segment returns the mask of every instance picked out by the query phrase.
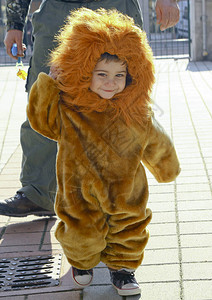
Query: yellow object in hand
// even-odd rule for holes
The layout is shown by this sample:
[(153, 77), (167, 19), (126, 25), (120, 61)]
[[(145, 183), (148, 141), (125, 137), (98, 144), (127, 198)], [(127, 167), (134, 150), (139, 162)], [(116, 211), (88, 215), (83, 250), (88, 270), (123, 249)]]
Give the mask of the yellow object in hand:
[(27, 74), (24, 70), (20, 69), (24, 66), (23, 65), (21, 57), (18, 57), (17, 56), (18, 51), (17, 46), (17, 45), (18, 44), (14, 43), (11, 49), (11, 52), (14, 57), (17, 57), (17, 59), (16, 68), (18, 69), (17, 76), (22, 79), (25, 80), (26, 80), (27, 76)]
[(17, 73), (17, 76), (22, 79), (25, 80), (26, 80), (27, 76), (27, 73), (23, 70), (19, 69)]

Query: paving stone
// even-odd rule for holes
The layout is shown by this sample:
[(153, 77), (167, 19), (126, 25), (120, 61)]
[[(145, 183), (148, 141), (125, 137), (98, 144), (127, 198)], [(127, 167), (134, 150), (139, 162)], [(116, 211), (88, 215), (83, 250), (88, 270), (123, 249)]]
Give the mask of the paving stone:
[[(200, 174), (198, 174), (195, 176), (194, 177), (191, 171), (190, 173), (192, 176), (193, 177), (189, 176), (179, 176), (176, 180), (176, 181), (178, 185), (181, 184), (187, 184), (192, 182), (193, 183), (197, 183), (197, 184), (201, 183), (205, 183), (208, 184), (208, 180), (206, 176), (206, 174), (201, 174), (203, 175), (201, 176), (197, 176)], [(203, 173), (203, 170), (202, 172)]]
[[(153, 214), (151, 222), (152, 224), (156, 223), (154, 224), (163, 223), (172, 223), (176, 221), (176, 217), (175, 212), (154, 212), (153, 210)], [(151, 206), (149, 206), (150, 208), (151, 210)]]
[(20, 187), (20, 183), (18, 182), (17, 181), (17, 180), (6, 181), (2, 180), (1, 182), (0, 180), (0, 188), (6, 188), (4, 187), (14, 188), (18, 188)]
[(46, 244), (52, 244), (50, 243), (54, 244), (59, 243), (55, 236), (55, 233), (53, 232), (48, 232), (47, 230), (47, 234), (46, 232), (45, 237), (43, 242), (44, 246)]
[(178, 209), (179, 211), (194, 210), (201, 210), (205, 209), (208, 210), (208, 209), (212, 210), (212, 203), (211, 199), (207, 199), (209, 200), (193, 201), (182, 201), (178, 202)]
[(174, 191), (174, 184), (172, 183), (173, 184), (169, 184), (163, 185), (165, 184), (160, 184), (149, 186), (149, 190), (151, 196), (151, 194), (164, 193), (173, 193)]
[(27, 300), (36, 300), (40, 298), (42, 300), (60, 300), (58, 299), (67, 300), (80, 300), (81, 298), (81, 291), (70, 291), (66, 292), (62, 291), (63, 292), (54, 293), (51, 292), (49, 293), (44, 294), (46, 293), (32, 295), (28, 295)]
[(41, 250), (44, 251), (58, 250), (62, 251), (62, 248), (60, 244), (58, 243), (54, 243), (56, 244), (49, 243), (51, 244), (44, 244), (41, 246)]
[(158, 194), (150, 194), (149, 197), (148, 206), (152, 205), (151, 204), (151, 203), (155, 203), (160, 202), (162, 206), (163, 205), (162, 202), (173, 202), (175, 201), (175, 197), (174, 193), (169, 193), (171, 194), (165, 193), (160, 193), (162, 194), (156, 193)]
[(211, 192), (209, 191), (197, 191), (193, 192), (195, 191), (187, 192), (179, 192), (178, 190), (177, 195), (177, 199), (178, 201), (185, 200), (204, 200), (211, 199)]
[(168, 212), (175, 211), (175, 203), (173, 202), (166, 202), (162, 203), (156, 202), (155, 203), (151, 203), (151, 209), (154, 213), (157, 212), (164, 212), (164, 213)]
[(28, 215), (30, 216), (22, 217), (10, 217), (8, 224), (15, 224), (13, 223), (19, 224), (29, 222), (33, 221), (31, 222), (42, 221), (40, 220), (44, 221), (48, 219), (49, 218), (41, 217), (37, 217), (33, 215)]
[[(195, 145), (191, 145), (193, 146), (190, 150), (189, 152), (181, 151), (183, 152), (178, 151), (179, 156), (181, 159), (190, 158), (199, 158), (197, 159), (201, 158), (201, 156), (199, 152), (198, 146), (197, 144), (195, 148)], [(187, 141), (187, 139), (192, 133), (190, 132), (186, 135), (185, 133), (184, 138), (186, 138)], [(179, 141), (182, 141), (182, 133), (180, 133), (178, 139), (179, 137)], [(176, 132), (175, 134), (175, 141), (176, 139)], [(179, 175), (178, 178), (182, 176), (180, 175)]]
[[(180, 163), (182, 167), (184, 164), (184, 163), (189, 164), (197, 163), (202, 164), (202, 162), (203, 162), (201, 157), (200, 156), (195, 158), (193, 157), (188, 157), (186, 158), (182, 156), (180, 158)], [(186, 140), (189, 140), (187, 137)]]
[[(178, 282), (179, 278), (179, 265), (177, 264), (164, 265), (140, 265), (136, 271), (136, 277), (139, 283), (146, 283), (153, 282), (157, 283), (166, 282), (174, 282), (172, 281)], [(165, 256), (165, 252), (164, 250), (164, 254)]]
[(210, 262), (192, 263), (183, 263), (182, 267), (183, 271), (183, 276), (184, 280), (204, 280), (204, 279), (208, 280), (212, 280), (211, 275), (212, 266), (212, 262), (210, 260)]
[[(39, 247), (40, 246), (36, 244), (34, 245), (22, 245), (16, 246), (18, 245), (8, 246), (2, 246), (2, 243), (0, 246), (0, 255), (3, 259), (8, 253), (15, 253), (14, 257), (15, 256), (17, 256), (17, 253), (28, 252), (32, 252), (40, 250)], [(52, 248), (50, 249), (51, 251), (52, 249)], [(50, 250), (49, 249), (45, 249), (48, 250)]]
[(149, 231), (151, 236), (166, 235), (171, 235), (176, 234), (176, 223), (172, 222), (174, 223), (170, 223), (158, 224), (150, 223), (148, 226)]
[(165, 252), (165, 256), (164, 253), (164, 249), (157, 249), (151, 250), (153, 249), (148, 249), (148, 246), (147, 246), (144, 253), (144, 258), (142, 264), (142, 266), (147, 265), (169, 264), (174, 264), (179, 263), (178, 250), (179, 249), (166, 249)]
[[(183, 235), (184, 234), (191, 234), (208, 233), (212, 234), (212, 221), (209, 221), (205, 222), (188, 222), (180, 223), (179, 225), (180, 229), (180, 233)], [(212, 247), (212, 242), (211, 245)]]
[[(20, 170), (20, 166), (14, 165), (14, 166), (9, 168), (8, 163), (7, 166), (1, 171), (1, 175), (0, 176), (6, 174), (11, 175), (11, 174), (16, 176), (16, 180), (19, 180), (19, 175), (21, 168)], [(2, 190), (0, 190), (0, 193), (2, 193)], [(8, 194), (8, 191), (7, 192)]]
[(5, 233), (9, 234), (14, 233), (12, 234), (19, 233), (30, 233), (43, 232), (45, 224), (46, 223), (42, 220), (38, 221), (34, 221), (19, 223), (15, 223), (7, 225), (7, 227)]
[(1, 246), (6, 247), (4, 246), (9, 246), (34, 245), (39, 245), (41, 240), (42, 234), (42, 233), (38, 232), (40, 233), (25, 233), (21, 235), (21, 239), (19, 233), (15, 234), (4, 234), (2, 239), (1, 240)]
[(130, 296), (126, 297), (126, 300), (176, 300), (180, 299), (180, 292), (179, 283), (177, 282), (166, 282), (166, 284), (160, 283), (154, 283), (150, 282), (152, 283), (139, 284), (141, 285), (141, 296)]
[(193, 247), (183, 248), (181, 249), (182, 255), (182, 262), (211, 262), (212, 260), (212, 246), (210, 247), (204, 247), (198, 246), (200, 247)]
[(50, 231), (55, 232), (57, 226), (59, 222), (59, 218), (58, 220), (57, 217), (53, 217), (55, 218), (50, 218), (48, 222), (48, 224), (46, 230), (46, 231)]
[(102, 267), (104, 268), (94, 268), (94, 276), (93, 280), (92, 285), (110, 285), (111, 283), (110, 284), (110, 279), (109, 272), (107, 267)]
[(187, 281), (183, 283), (184, 289), (184, 300), (200, 300), (198, 299), (205, 300), (211, 300), (212, 298), (212, 284), (211, 280), (197, 280), (193, 281)]
[(117, 291), (113, 288), (111, 284), (107, 286), (104, 285), (94, 286), (87, 287), (87, 288), (83, 290), (83, 300), (121, 300), (122, 298), (122, 297), (118, 295)]
[(211, 210), (194, 210), (192, 211), (180, 211), (179, 214), (179, 220), (180, 222), (184, 222), (193, 221), (191, 222), (198, 221), (211, 221)]
[(173, 249), (178, 248), (178, 246), (177, 235), (163, 236), (151, 236), (151, 234), (148, 243), (148, 248), (151, 249), (168, 249), (172, 248)]
[(13, 171), (13, 174), (2, 174), (4, 173), (0, 174), (0, 180), (3, 179), (1, 180), (8, 181), (16, 181), (17, 183), (17, 178), (18, 180), (16, 173), (15, 175)]
[(209, 187), (208, 183), (198, 183), (200, 184), (194, 183), (190, 183), (186, 184), (182, 185), (182, 184), (177, 186), (177, 192), (194, 192), (199, 191), (197, 192), (202, 191), (207, 192), (207, 191), (209, 192), (210, 191), (210, 187)]
[(190, 163), (186, 161), (186, 160), (182, 162), (182, 159), (180, 159), (180, 163), (181, 167), (182, 170), (189, 171), (193, 170), (196, 171), (198, 170), (205, 171), (205, 169), (203, 163), (203, 162), (194, 163)]
[(11, 299), (15, 298), (15, 300), (25, 300), (26, 299), (25, 296), (12, 296), (14, 297), (8, 296), (9, 297), (5, 296), (1, 296), (1, 293), (0, 295), (0, 299), (9, 300), (13, 300)]
[(7, 216), (1, 215), (0, 219), (1, 217), (1, 226), (5, 226), (3, 225), (5, 224), (9, 221), (9, 217)]
[(180, 240), (181, 238), (181, 246), (184, 247), (197, 247), (199, 246), (204, 247), (208, 247), (212, 246), (212, 232), (211, 234), (207, 234), (208, 233), (204, 234), (199, 234), (185, 235), (181, 235)]

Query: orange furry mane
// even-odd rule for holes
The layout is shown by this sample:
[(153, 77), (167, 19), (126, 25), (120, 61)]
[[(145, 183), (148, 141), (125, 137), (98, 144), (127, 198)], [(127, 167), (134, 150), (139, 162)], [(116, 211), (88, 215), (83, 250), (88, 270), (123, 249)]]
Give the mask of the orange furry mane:
[[(82, 8), (72, 12), (68, 18), (66, 23), (56, 38), (58, 45), (56, 49), (52, 51), (50, 59), (50, 66), (58, 67), (60, 71), (56, 79), (58, 88), (61, 90), (61, 100), (69, 106), (83, 112), (89, 112), (93, 111), (102, 112), (106, 110), (109, 106), (113, 108), (114, 112), (114, 116), (122, 115), (126, 122), (136, 121), (140, 123), (147, 117), (149, 109), (150, 99), (150, 94), (154, 81), (154, 69), (152, 52), (147, 40), (145, 32), (135, 25), (133, 19), (120, 13), (116, 10), (111, 10), (99, 9), (95, 11), (86, 8)], [(121, 60), (126, 61), (129, 73), (132, 78), (132, 83), (125, 88), (121, 93), (117, 94), (110, 100), (101, 98), (100, 96), (89, 90), (93, 70), (101, 55), (106, 52), (118, 56)]]

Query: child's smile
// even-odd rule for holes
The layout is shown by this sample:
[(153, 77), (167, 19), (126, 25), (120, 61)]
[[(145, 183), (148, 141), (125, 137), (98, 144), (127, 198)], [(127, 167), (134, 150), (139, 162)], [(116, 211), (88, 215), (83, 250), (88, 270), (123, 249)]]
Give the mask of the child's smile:
[(126, 81), (127, 69), (126, 64), (125, 64), (121, 61), (110, 61), (102, 60), (96, 64), (96, 66), (93, 72), (93, 74), (90, 87), (91, 90), (96, 93), (101, 97), (105, 99), (111, 99), (114, 95), (123, 91), (126, 85)]

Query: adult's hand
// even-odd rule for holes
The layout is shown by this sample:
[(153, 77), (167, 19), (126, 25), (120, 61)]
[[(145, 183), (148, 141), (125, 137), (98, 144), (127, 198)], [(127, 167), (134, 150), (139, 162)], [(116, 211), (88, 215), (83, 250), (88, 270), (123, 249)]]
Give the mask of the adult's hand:
[(179, 20), (180, 14), (179, 6), (178, 5), (177, 0), (157, 0), (156, 5), (156, 10), (157, 20), (157, 24), (160, 24), (160, 30), (163, 31), (168, 28), (172, 27), (177, 24)]
[[(23, 32), (19, 30), (13, 29), (7, 32), (5, 37), (4, 42), (6, 49), (7, 54), (14, 59), (17, 59), (17, 55), (18, 56), (24, 56), (24, 51), (26, 48), (26, 47), (23, 43), (22, 45), (23, 36)], [(15, 56), (12, 55), (11, 50), (12, 46), (15, 42), (17, 45), (18, 54)]]

